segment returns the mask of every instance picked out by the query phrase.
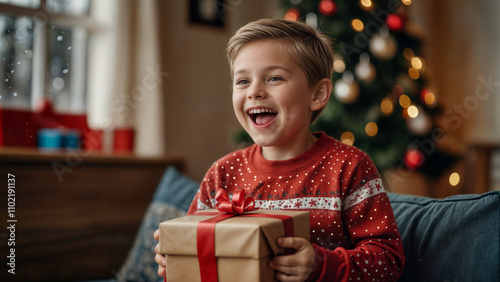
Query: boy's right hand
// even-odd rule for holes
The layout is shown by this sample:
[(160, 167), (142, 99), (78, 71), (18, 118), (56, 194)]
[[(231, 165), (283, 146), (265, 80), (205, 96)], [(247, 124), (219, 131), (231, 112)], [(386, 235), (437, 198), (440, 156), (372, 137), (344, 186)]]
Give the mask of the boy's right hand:
[[(156, 264), (157, 262), (159, 266), (158, 269), (158, 275), (161, 277), (165, 277), (166, 275), (166, 265), (165, 256), (159, 253), (159, 243), (158, 243), (155, 248), (156, 256), (155, 254), (155, 258)], [(154, 233), (154, 237), (158, 242), (159, 240), (159, 229), (157, 229)]]

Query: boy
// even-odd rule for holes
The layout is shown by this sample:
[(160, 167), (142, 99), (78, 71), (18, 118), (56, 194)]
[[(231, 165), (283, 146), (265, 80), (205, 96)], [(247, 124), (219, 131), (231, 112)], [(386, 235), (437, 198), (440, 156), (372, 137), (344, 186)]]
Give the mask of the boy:
[[(233, 106), (238, 120), (254, 141), (254, 145), (227, 155), (215, 162), (207, 172), (187, 214), (215, 207), (215, 194), (217, 189), (224, 189), (230, 194), (240, 189), (256, 199), (256, 206), (266, 209), (306, 210), (310, 212), (310, 242), (301, 238), (278, 238), (278, 244), (283, 247), (296, 249), (294, 254), (274, 257), (269, 266), (276, 270), (276, 279), (280, 281), (385, 281), (396, 280), (402, 271), (404, 260), (403, 248), (388, 198), (383, 189), (379, 174), (368, 156), (357, 148), (343, 144), (322, 132), (312, 133), (309, 126), (327, 104), (332, 90), (331, 78), (333, 62), (333, 53), (328, 39), (303, 23), (280, 20), (265, 19), (250, 23), (238, 30), (228, 44), (227, 53), (233, 81)], [(155, 258), (159, 265), (159, 276), (165, 276), (165, 265), (163, 256), (157, 254)]]

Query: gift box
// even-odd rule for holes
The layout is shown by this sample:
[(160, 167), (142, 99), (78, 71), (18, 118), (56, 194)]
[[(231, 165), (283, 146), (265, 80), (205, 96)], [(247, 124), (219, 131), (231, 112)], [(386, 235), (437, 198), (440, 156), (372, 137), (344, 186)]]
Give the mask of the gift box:
[[(277, 245), (276, 238), (285, 237), (286, 232), (289, 236), (306, 238), (309, 242), (309, 211), (257, 210), (238, 215), (227, 215), (216, 210), (210, 210), (160, 223), (160, 253), (166, 254), (167, 274), (166, 280), (170, 282), (181, 281), (215, 281), (208, 278), (205, 271), (214, 271), (219, 282), (248, 281), (275, 281), (275, 272), (268, 265), (269, 261), (276, 255), (283, 255), (287, 251)], [(213, 226), (213, 230), (200, 236), (200, 224), (207, 223)], [(207, 254), (202, 249), (208, 246), (213, 247), (213, 255)], [(212, 239), (210, 233), (214, 234)]]

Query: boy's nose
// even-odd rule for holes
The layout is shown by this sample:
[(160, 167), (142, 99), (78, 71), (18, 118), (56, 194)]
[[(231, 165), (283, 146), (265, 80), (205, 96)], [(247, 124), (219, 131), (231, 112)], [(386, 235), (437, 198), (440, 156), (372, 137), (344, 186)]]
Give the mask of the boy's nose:
[(247, 95), (248, 99), (260, 99), (265, 98), (266, 94), (267, 96), (266, 92), (262, 86), (257, 83), (254, 83), (249, 89), (249, 91)]

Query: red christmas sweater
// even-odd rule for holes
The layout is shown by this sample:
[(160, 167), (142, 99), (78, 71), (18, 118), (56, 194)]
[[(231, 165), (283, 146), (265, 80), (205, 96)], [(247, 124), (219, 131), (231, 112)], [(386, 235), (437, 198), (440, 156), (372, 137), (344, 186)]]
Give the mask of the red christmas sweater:
[(316, 134), (319, 138), (313, 146), (303, 154), (292, 159), (281, 161), (270, 161), (263, 158), (260, 147), (256, 145), (228, 154), (214, 163), (206, 174), (188, 212), (190, 214), (200, 210), (215, 208), (215, 194), (217, 189), (224, 189), (230, 194), (237, 190), (242, 189), (256, 200), (256, 206), (262, 209), (302, 210), (310, 211), (310, 240), (316, 252), (315, 268), (310, 276), (309, 281), (396, 281), (402, 271), (404, 260), (403, 248), (390, 203), (377, 170), (367, 155), (357, 148), (343, 144), (322, 132)]

